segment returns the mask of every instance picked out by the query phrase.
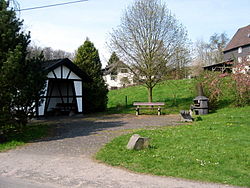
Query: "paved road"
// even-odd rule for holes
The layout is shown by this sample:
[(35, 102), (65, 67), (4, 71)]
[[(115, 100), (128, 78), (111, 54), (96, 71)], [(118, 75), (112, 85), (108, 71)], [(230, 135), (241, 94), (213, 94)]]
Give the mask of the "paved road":
[(29, 187), (39, 188), (39, 186), (51, 188), (51, 187), (62, 188), (66, 187), (75, 188), (89, 187), (92, 188), (100, 187), (117, 188), (138, 187), (159, 188), (163, 187), (176, 188), (214, 188), (212, 187), (230, 188), (231, 186), (190, 181), (181, 179), (146, 175), (130, 172), (124, 169), (115, 168), (99, 163), (92, 158), (93, 154), (97, 151), (106, 143), (116, 136), (126, 133), (138, 128), (143, 128), (152, 129), (156, 127), (170, 125), (178, 125), (179, 117), (175, 115), (155, 117), (147, 116), (142, 116), (136, 117), (132, 115), (107, 115), (107, 116), (76, 118), (67, 118), (58, 120), (54, 119), (47, 121), (55, 125), (55, 136), (34, 142), (20, 148), (6, 152), (0, 153), (0, 188), (4, 188), (7, 184), (11, 188), (31, 188)]

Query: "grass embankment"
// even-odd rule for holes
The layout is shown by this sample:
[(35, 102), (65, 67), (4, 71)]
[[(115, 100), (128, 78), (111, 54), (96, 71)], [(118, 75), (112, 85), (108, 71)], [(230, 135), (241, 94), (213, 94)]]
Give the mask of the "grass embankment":
[(143, 136), (151, 138), (151, 147), (147, 149), (139, 151), (127, 150), (126, 145), (129, 139), (132, 134), (124, 135), (115, 139), (98, 152), (96, 158), (111, 165), (124, 167), (137, 172), (147, 173), (164, 176), (170, 176), (204, 181), (222, 183), (243, 186), (250, 186), (250, 106), (242, 108), (226, 108), (219, 110), (215, 113), (200, 117), (200, 121), (196, 121), (191, 125), (161, 128), (156, 130), (143, 130), (134, 132)]
[(46, 124), (35, 124), (31, 123), (33, 124), (29, 124), (20, 132), (12, 131), (7, 135), (5, 135), (8, 140), (6, 142), (2, 143), (0, 143), (0, 152), (3, 151), (16, 148), (17, 146), (21, 146), (29, 142), (43, 137), (47, 135), (49, 131), (49, 126)]
[[(191, 104), (194, 97), (194, 91), (193, 93), (194, 83), (193, 85), (194, 80), (172, 80), (168, 81), (165, 81), (154, 87), (153, 92), (153, 102), (165, 102), (166, 104), (165, 109), (162, 110), (163, 114), (177, 113), (181, 110), (185, 109), (189, 109)], [(143, 86), (135, 86), (117, 90), (113, 90), (109, 92), (108, 97), (109, 101), (108, 102), (108, 111), (111, 113), (135, 113), (133, 106), (133, 102), (148, 102), (148, 97), (147, 88)], [(143, 109), (142, 113), (152, 113), (156, 114), (156, 111), (152, 112)], [(126, 102), (125, 98), (127, 95), (127, 108), (126, 106)]]

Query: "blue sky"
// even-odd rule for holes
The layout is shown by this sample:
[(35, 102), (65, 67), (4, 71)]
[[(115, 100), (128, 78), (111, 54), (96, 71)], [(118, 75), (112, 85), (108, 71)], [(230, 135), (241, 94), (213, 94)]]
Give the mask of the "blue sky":
[[(48, 46), (57, 49), (61, 49), (70, 52), (74, 52), (84, 42), (87, 36), (94, 43), (99, 52), (103, 65), (105, 65), (107, 60), (109, 59), (110, 53), (105, 44), (108, 40), (109, 33), (120, 23), (120, 19), (125, 7), (137, 0), (89, 0), (89, 1), (76, 4), (26, 11), (20, 12), (20, 18), (24, 20), (24, 25), (25, 29), (31, 31), (31, 36), (34, 43), (40, 46)], [(239, 28), (250, 24), (250, 0), (162, 0), (175, 15), (182, 24), (186, 27), (190, 39), (194, 42), (198, 39), (204, 39), (206, 42), (212, 34), (226, 32), (230, 39)], [(26, 8), (51, 4), (73, 1), (75, 0), (38, 0), (34, 1), (28, 0), (18, 0), (21, 9)]]

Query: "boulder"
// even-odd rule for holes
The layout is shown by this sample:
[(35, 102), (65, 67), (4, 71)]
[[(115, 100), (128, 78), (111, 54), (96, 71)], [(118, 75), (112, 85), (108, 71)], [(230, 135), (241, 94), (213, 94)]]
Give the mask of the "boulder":
[(75, 115), (75, 113), (72, 109), (69, 114), (69, 117), (71, 117)]
[(127, 149), (131, 150), (135, 149), (136, 150), (140, 150), (146, 148), (150, 147), (149, 146), (149, 140), (151, 139), (144, 137), (139, 136), (141, 135), (135, 134), (133, 135), (132, 135), (127, 145)]
[(181, 110), (180, 113), (181, 117), (181, 121), (186, 122), (192, 122), (194, 120), (190, 111), (185, 110)]

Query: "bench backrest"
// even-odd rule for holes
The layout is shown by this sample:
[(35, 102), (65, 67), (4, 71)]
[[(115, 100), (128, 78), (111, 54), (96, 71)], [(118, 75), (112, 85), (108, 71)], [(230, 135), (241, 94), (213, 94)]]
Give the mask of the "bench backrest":
[(163, 102), (134, 102), (133, 105), (136, 106), (163, 106), (166, 104)]

